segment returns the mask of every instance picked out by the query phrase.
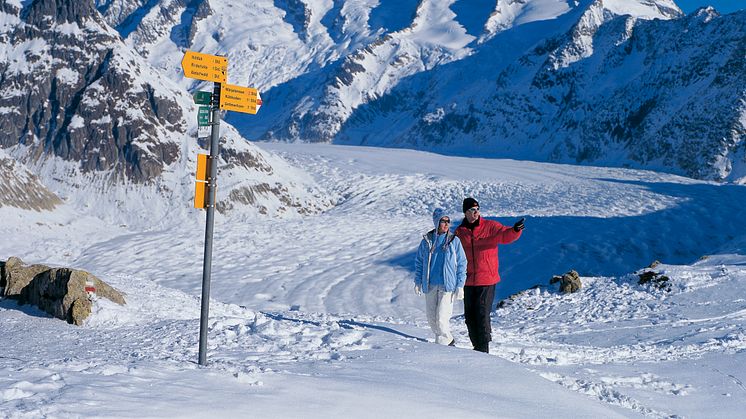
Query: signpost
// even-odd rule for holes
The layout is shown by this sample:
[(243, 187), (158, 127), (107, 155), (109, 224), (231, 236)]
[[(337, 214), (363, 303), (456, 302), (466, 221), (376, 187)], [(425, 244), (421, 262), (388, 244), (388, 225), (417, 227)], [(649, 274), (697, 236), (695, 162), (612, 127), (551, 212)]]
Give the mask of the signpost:
[(181, 63), (185, 76), (191, 78), (207, 81), (212, 81), (218, 83), (225, 83), (227, 80), (227, 58), (190, 51), (186, 51)]
[(212, 93), (207, 91), (198, 91), (193, 94), (193, 99), (195, 104), (208, 105), (209, 105), (212, 99)]
[(204, 209), (206, 204), (205, 200), (207, 183), (209, 180), (208, 174), (209, 160), (209, 156), (205, 154), (198, 154), (196, 175), (195, 190), (194, 207), (200, 209)]
[(185, 76), (214, 83), (212, 92), (198, 91), (193, 96), (195, 104), (206, 105), (198, 108), (198, 137), (202, 127), (211, 127), (210, 138), (209, 155), (199, 154), (196, 175), (194, 208), (205, 208), (207, 212), (206, 217), (205, 242), (203, 265), (199, 348), (199, 365), (206, 365), (206, 355), (209, 309), (209, 300), (212, 254), (212, 243), (214, 224), (217, 183), (217, 164), (219, 152), (219, 140), (220, 110), (235, 111), (256, 114), (262, 103), (259, 93), (257, 89), (227, 84), (227, 58), (190, 51), (186, 51), (181, 63)]
[(211, 124), (209, 123), (210, 117), (210, 107), (208, 106), (200, 106), (198, 109), (198, 126), (201, 127), (209, 126)]
[(256, 114), (262, 103), (257, 89), (246, 87), (225, 84), (221, 90), (220, 105), (220, 109), (223, 110), (236, 111), (245, 113)]

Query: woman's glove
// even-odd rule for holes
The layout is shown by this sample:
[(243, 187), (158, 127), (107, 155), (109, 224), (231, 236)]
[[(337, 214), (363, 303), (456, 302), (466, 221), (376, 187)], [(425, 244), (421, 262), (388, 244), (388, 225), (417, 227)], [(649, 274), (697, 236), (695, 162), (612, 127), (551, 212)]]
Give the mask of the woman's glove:
[(463, 300), (464, 298), (464, 289), (465, 288), (461, 287), (457, 289), (456, 294), (456, 299), (459, 300)]
[(525, 218), (521, 218), (519, 221), (514, 224), (513, 228), (515, 232), (519, 232), (525, 228)]

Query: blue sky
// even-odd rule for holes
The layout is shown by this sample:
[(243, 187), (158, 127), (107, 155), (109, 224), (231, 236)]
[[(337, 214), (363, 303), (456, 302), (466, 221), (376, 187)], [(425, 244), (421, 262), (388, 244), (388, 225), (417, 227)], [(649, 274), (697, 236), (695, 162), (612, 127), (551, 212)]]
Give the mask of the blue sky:
[(737, 10), (746, 9), (746, 0), (674, 0), (677, 5), (687, 14), (703, 6), (711, 5), (722, 14), (733, 12)]

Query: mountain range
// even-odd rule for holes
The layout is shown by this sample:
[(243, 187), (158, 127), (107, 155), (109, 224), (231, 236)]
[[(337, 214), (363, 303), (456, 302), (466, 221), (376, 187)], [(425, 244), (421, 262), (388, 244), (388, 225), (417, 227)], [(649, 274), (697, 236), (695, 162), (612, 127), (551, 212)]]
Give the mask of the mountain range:
[[(673, 0), (261, 0), (245, 4), (219, 0), (91, 0), (76, 2), (60, 0), (3, 0), (0, 57), (1, 147), (65, 200), (82, 190), (107, 191), (114, 185), (123, 185), (182, 208), (192, 195), (195, 154), (206, 144), (197, 139), (196, 110), (189, 93), (212, 88), (210, 83), (184, 77), (180, 63), (186, 49), (228, 57), (228, 83), (259, 88), (265, 103), (257, 116), (224, 112), (222, 128), (220, 207), (223, 212), (244, 207), (258, 213), (300, 213), (321, 211), (334, 203), (299, 169), (252, 145), (248, 140), (323, 142), (423, 149), (447, 154), (653, 169), (707, 180), (742, 182), (746, 178), (744, 143), (746, 128), (746, 11), (723, 15), (708, 7), (685, 16)], [(110, 198), (118, 205), (132, 205), (130, 198)]]
[[(187, 2), (165, 0), (156, 2), (108, 1), (98, 5), (106, 19), (124, 35), (127, 43), (147, 57), (155, 68), (174, 69), (185, 47), (228, 56), (230, 63), (229, 79), (261, 89), (266, 104), (259, 119), (233, 113), (225, 116), (247, 139), (322, 142), (416, 148), (450, 154), (631, 167), (666, 171), (701, 179), (737, 182), (745, 176), (743, 141), (746, 131), (746, 80), (743, 57), (746, 52), (746, 12), (722, 15), (707, 7), (685, 16), (673, 0), (527, 0), (313, 1), (258, 1), (244, 6), (218, 0)], [(174, 78), (188, 89), (196, 85), (174, 73)]]

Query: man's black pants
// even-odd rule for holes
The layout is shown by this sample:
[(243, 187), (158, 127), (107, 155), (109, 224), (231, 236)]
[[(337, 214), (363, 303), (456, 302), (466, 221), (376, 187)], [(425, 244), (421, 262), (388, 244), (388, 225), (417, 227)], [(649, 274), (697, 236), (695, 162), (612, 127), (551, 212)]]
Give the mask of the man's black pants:
[(489, 343), (491, 340), (491, 318), (490, 316), (495, 293), (495, 285), (487, 286), (464, 286), (464, 308), (465, 320), (471, 342), (475, 350), (487, 353), (489, 352)]

